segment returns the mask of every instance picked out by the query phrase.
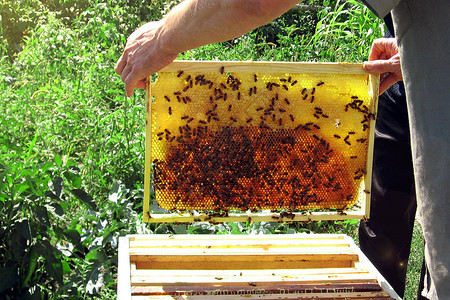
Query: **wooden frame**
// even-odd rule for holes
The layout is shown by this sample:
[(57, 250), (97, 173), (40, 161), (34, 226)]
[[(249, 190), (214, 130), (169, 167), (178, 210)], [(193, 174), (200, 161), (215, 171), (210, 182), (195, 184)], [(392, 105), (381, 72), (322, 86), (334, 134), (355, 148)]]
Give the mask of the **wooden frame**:
[[(188, 223), (197, 222), (227, 222), (296, 221), (304, 222), (326, 220), (369, 219), (370, 213), (370, 199), (373, 145), (375, 130), (375, 120), (370, 120), (368, 155), (366, 164), (365, 189), (366, 193), (362, 202), (360, 210), (352, 210), (328, 212), (317, 212), (273, 213), (266, 212), (260, 213), (231, 213), (224, 215), (214, 215), (202, 214), (194, 215), (190, 213), (164, 213), (160, 214), (150, 213), (150, 207), (149, 203), (151, 186), (151, 157), (150, 153), (151, 145), (151, 125), (152, 121), (151, 110), (151, 80), (150, 76), (147, 80), (146, 99), (146, 126), (145, 159), (144, 204), (144, 222), (155, 223), (161, 223), (184, 222)], [(367, 73), (360, 63), (319, 63), (297, 62), (250, 62), (216, 61), (175, 61), (159, 72), (177, 72), (181, 69), (188, 72), (216, 72), (222, 67), (226, 68), (227, 72), (255, 72), (260, 73), (273, 72), (315, 74), (367, 74), (369, 92), (373, 100), (372, 110), (376, 115), (379, 83), (379, 76), (374, 76)]]
[(133, 235), (119, 238), (119, 251), (118, 299), (233, 299), (245, 295), (246, 299), (310, 299), (314, 297), (329, 299), (343, 298), (348, 299), (400, 299), (391, 287), (359, 249), (349, 236), (336, 234), (290, 234), (284, 235)]

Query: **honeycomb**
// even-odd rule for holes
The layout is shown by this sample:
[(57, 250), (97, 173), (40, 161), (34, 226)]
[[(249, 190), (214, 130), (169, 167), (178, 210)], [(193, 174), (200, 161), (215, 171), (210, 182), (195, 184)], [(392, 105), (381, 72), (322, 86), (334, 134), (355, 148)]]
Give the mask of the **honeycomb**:
[(151, 158), (153, 174), (153, 186), (157, 201), (162, 208), (173, 210), (231, 210), (288, 209), (292, 210), (313, 209), (345, 209), (355, 204), (366, 170), (370, 120), (376, 118), (372, 111), (373, 101), (368, 88), (367, 74), (321, 74), (226, 72), (223, 67), (214, 72), (162, 72), (152, 85), (151, 92), (154, 99), (151, 104)]

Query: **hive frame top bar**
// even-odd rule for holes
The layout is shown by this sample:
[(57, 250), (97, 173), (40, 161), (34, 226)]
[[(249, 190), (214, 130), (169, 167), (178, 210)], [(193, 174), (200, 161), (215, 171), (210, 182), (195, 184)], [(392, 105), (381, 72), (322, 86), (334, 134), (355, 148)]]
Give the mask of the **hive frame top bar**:
[(316, 74), (320, 73), (331, 74), (368, 74), (364, 69), (362, 63), (326, 63), (304, 62), (277, 62), (255, 61), (194, 61), (176, 60), (158, 72), (176, 72), (182, 69), (186, 72), (216, 72), (219, 68), (224, 67), (226, 72), (243, 72), (266, 73), (307, 73)]
[[(370, 120), (369, 138), (367, 162), (367, 174), (365, 180), (365, 191), (367, 191), (360, 210), (317, 212), (306, 211), (289, 213), (284, 212), (278, 213), (267, 212), (255, 213), (248, 212), (224, 214), (210, 213), (151, 213), (149, 204), (151, 186), (150, 182), (151, 174), (151, 126), (146, 126), (145, 167), (144, 200), (144, 222), (153, 223), (162, 223), (223, 222), (258, 222), (267, 221), (271, 222), (294, 221), (306, 222), (324, 220), (370, 219), (370, 199), (373, 145), (375, 129), (375, 120)], [(253, 61), (194, 61), (176, 60), (158, 72), (178, 72), (182, 70), (186, 72), (220, 72), (223, 66), (223, 72), (282, 73), (313, 74), (364, 74), (368, 76), (369, 93), (373, 98), (373, 111), (376, 115), (377, 111), (379, 88), (379, 76), (374, 76), (365, 71), (362, 63), (281, 62)], [(146, 124), (152, 124), (151, 111), (151, 78), (148, 76), (146, 92)]]

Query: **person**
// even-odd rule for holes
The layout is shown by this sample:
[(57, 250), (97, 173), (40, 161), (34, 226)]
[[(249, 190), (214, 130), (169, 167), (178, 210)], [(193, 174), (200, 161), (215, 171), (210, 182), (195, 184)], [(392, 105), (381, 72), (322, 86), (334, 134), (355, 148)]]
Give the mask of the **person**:
[[(450, 6), (448, 1), (440, 0), (421, 1), (417, 0), (395, 0), (391, 1), (365, 0), (364, 2), (380, 17), (384, 17), (388, 12), (392, 11), (396, 39), (407, 100), (416, 193), (419, 217), (424, 231), (425, 247), (425, 260), (430, 276), (424, 280), (425, 285), (421, 295), (428, 299), (450, 299), (449, 269), (450, 263), (449, 220), (448, 216), (450, 200), (448, 181), (450, 163), (448, 152), (450, 140), (448, 118), (450, 110), (448, 95), (450, 84), (449, 77), (446, 73), (450, 63), (448, 52), (450, 44)], [(380, 74), (385, 73), (383, 64), (393, 58), (386, 51), (382, 51), (383, 47), (379, 45), (379, 60), (366, 63), (366, 70)]]
[[(403, 82), (399, 81), (387, 89), (390, 84), (389, 80), (391, 75), (393, 82), (398, 80), (393, 74), (388, 74), (381, 82), (375, 130), (372, 174), (370, 220), (361, 220), (358, 233), (359, 237), (359, 244), (362, 251), (389, 283), (400, 297), (404, 296), (407, 268), (411, 245), (416, 209), (416, 202), (408, 117), (405, 92)], [(393, 40), (394, 32), (391, 15), (384, 18), (387, 30), (385, 37)], [(376, 59), (376, 56), (371, 55), (371, 59)]]
[[(392, 10), (398, 48), (392, 41), (378, 40), (372, 48), (375, 59), (365, 63), (365, 70), (375, 74), (385, 74), (384, 87), (403, 77), (407, 99), (416, 192), (420, 217), (426, 243), (425, 256), (431, 277), (426, 297), (430, 299), (450, 299), (449, 269), (450, 264), (449, 220), (448, 216), (450, 200), (448, 180), (450, 167), (447, 151), (450, 141), (448, 90), (450, 86), (449, 77), (446, 72), (450, 64), (448, 52), (450, 41), (450, 6), (447, 0), (365, 0), (366, 5), (374, 11), (379, 17), (383, 17)], [(288, 0), (186, 0), (175, 7), (160, 21), (147, 23), (138, 29), (129, 37), (123, 53), (116, 65), (116, 71), (124, 82), (127, 96), (131, 96), (135, 88), (145, 88), (145, 79), (173, 61), (180, 52), (207, 44), (228, 40), (237, 37), (278, 17), (299, 1)]]

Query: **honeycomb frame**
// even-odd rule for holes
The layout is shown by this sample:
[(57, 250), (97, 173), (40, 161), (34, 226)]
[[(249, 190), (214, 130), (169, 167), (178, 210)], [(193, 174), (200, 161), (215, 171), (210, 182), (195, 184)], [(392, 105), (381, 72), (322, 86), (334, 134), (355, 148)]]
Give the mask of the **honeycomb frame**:
[[(146, 144), (145, 155), (144, 222), (188, 222), (207, 221), (214, 222), (237, 221), (303, 221), (356, 219), (369, 218), (371, 173), (374, 130), (379, 80), (378, 76), (371, 76), (364, 71), (361, 64), (335, 63), (295, 63), (273, 62), (236, 62), (176, 61), (159, 72), (159, 79), (163, 84), (166, 73), (181, 78), (179, 87), (173, 87), (174, 90), (184, 90), (182, 101), (177, 95), (153, 95), (158, 92), (155, 83), (147, 85)], [(181, 122), (185, 122), (187, 126), (194, 119), (208, 125), (210, 132), (224, 132), (228, 134), (224, 136), (217, 135), (223, 140), (227, 140), (236, 135), (253, 136), (247, 132), (239, 133), (250, 118), (243, 110), (254, 113), (258, 111), (265, 112), (269, 119), (265, 122), (258, 119), (257, 126), (253, 126), (262, 136), (266, 136), (281, 145), (277, 132), (282, 131), (281, 136), (300, 130), (303, 134), (301, 141), (317, 142), (322, 144), (321, 154), (328, 159), (333, 160), (323, 153), (333, 152), (327, 149), (339, 150), (335, 153), (342, 153), (346, 154), (346, 160), (341, 157), (334, 158), (338, 162), (344, 160), (347, 165), (358, 161), (359, 166), (365, 164), (356, 171), (353, 167), (351, 176), (358, 179), (358, 195), (348, 194), (339, 194), (341, 198), (347, 198), (342, 206), (328, 205), (327, 209), (335, 210), (324, 212), (311, 212), (310, 209), (321, 208), (318, 198), (310, 202), (316, 205), (290, 207), (290, 205), (274, 208), (282, 211), (276, 211), (271, 207), (247, 202), (245, 206), (236, 203), (231, 209), (244, 211), (234, 213), (228, 212), (229, 208), (217, 209), (223, 207), (224, 202), (218, 203), (213, 212), (204, 213), (201, 207), (180, 206), (171, 208), (179, 211), (175, 213), (150, 214), (150, 197), (152, 168), (158, 165), (158, 159), (152, 158), (152, 152), (157, 153), (155, 146), (159, 140), (165, 140), (165, 145), (169, 145), (169, 141), (181, 145), (175, 141), (176, 135), (171, 133), (179, 130), (181, 135), (183, 131)], [(222, 112), (220, 116), (225, 115), (226, 111), (238, 111), (236, 116), (227, 115), (220, 121), (210, 119), (218, 116), (205, 115), (203, 122), (198, 114), (206, 104), (197, 109), (197, 115), (193, 118), (187, 115), (186, 111), (178, 112), (176, 100), (182, 105), (192, 101), (187, 95), (194, 84), (198, 86), (203, 77), (213, 79), (214, 85), (208, 81), (202, 85), (209, 85), (210, 90), (204, 89), (209, 93), (218, 90), (233, 87), (233, 74), (239, 74), (255, 79), (245, 81), (237, 88), (229, 91), (230, 96), (218, 94), (209, 100), (212, 108), (219, 106), (218, 111)], [(275, 90), (279, 91), (276, 95), (277, 101), (285, 106), (276, 106), (278, 116), (284, 114), (283, 118), (275, 117), (274, 109), (267, 114), (267, 108), (258, 107), (258, 101), (239, 105), (240, 98), (248, 98), (257, 92), (256, 85), (260, 94), (271, 94), (273, 109)], [(358, 139), (352, 135), (352, 129), (347, 126), (349, 118), (353, 119), (364, 115), (361, 125), (366, 136), (358, 138), (365, 147), (365, 153), (361, 155), (356, 155), (351, 151)], [(322, 99), (327, 98), (326, 102), (343, 101), (338, 99), (332, 99), (334, 94), (341, 98), (347, 97), (348, 102), (342, 105), (345, 109), (347, 119), (325, 114), (329, 109)], [(298, 107), (291, 113), (280, 107), (289, 108), (290, 101), (293, 92), (287, 90), (297, 88), (295, 94), (299, 96), (297, 101)], [(317, 124), (328, 129), (321, 129), (327, 133), (339, 128), (339, 134), (330, 135), (325, 139), (319, 134), (321, 130)], [(345, 210), (356, 202), (355, 198), (359, 199), (361, 206), (361, 210)], [(152, 97), (159, 99), (160, 106), (155, 106), (152, 110)], [(356, 82), (356, 86), (341, 90), (352, 80)], [(302, 118), (303, 110), (308, 107), (311, 111), (305, 114), (307, 118)], [(328, 94), (321, 95), (324, 86), (329, 89)], [(178, 157), (185, 149), (180, 151), (168, 161), (172, 161), (174, 157)], [(165, 124), (165, 131), (154, 124)], [(195, 209), (194, 213), (188, 213), (178, 212)], [(214, 123), (222, 123), (221, 126), (214, 127)], [(328, 82), (334, 82), (333, 87), (329, 86)], [(360, 91), (356, 97), (354, 90)], [(343, 170), (338, 169), (338, 177)], [(335, 182), (333, 188), (341, 184)], [(272, 193), (271, 198), (275, 197), (277, 193)], [(272, 80), (274, 75), (279, 81)], [(169, 169), (165, 169), (163, 173), (168, 173)], [(324, 121), (315, 122), (316, 118)], [(205, 211), (212, 207), (205, 206)], [(300, 120), (294, 120), (298, 115)], [(304, 106), (301, 102), (309, 103)], [(232, 127), (236, 123), (241, 125)], [(344, 131), (349, 134), (340, 134)], [(210, 159), (206, 156), (201, 159)], [(342, 181), (345, 190), (345, 181)], [(264, 212), (255, 212), (262, 209)], [(197, 139), (193, 144), (199, 143)], [(282, 191), (277, 186), (278, 192)], [(163, 116), (163, 110), (167, 116)], [(204, 143), (212, 143), (211, 140)], [(261, 153), (260, 149), (255, 153)], [(272, 81), (274, 85), (270, 87)], [(241, 190), (238, 195), (242, 194)]]

